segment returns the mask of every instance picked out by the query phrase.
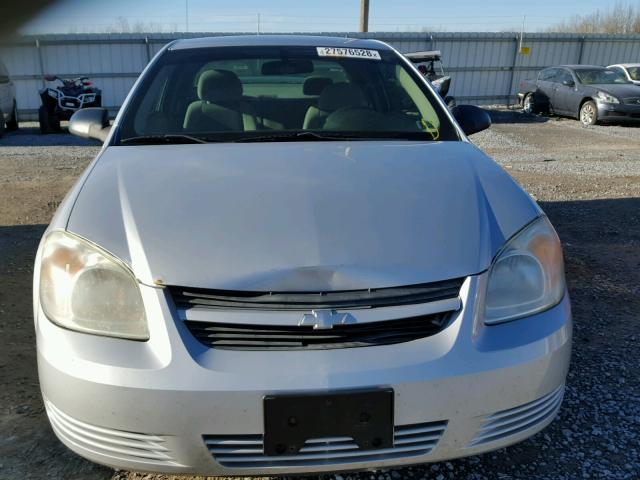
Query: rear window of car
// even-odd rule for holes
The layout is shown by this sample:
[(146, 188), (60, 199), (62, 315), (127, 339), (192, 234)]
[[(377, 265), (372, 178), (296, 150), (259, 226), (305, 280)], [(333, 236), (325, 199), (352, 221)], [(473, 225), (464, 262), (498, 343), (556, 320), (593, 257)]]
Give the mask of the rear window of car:
[(554, 77), (556, 77), (558, 70), (554, 68), (549, 68), (551, 69), (546, 69), (541, 71), (539, 75), (538, 80), (545, 81), (553, 81)]
[[(311, 73), (293, 73), (285, 75), (274, 75), (264, 74), (262, 70), (264, 65), (279, 60), (276, 58), (269, 59), (244, 59), (222, 60), (210, 62), (203, 66), (194, 78), (195, 82), (194, 86), (197, 88), (197, 81), (203, 72), (210, 70), (225, 70), (233, 72), (242, 83), (244, 95), (250, 97), (269, 96), (273, 98), (303, 98), (312, 96), (313, 92), (304, 93), (304, 83)], [(341, 65), (331, 62), (316, 60), (313, 64), (313, 70), (312, 75), (330, 79), (335, 83), (348, 81), (347, 74)]]
[(221, 47), (215, 48), (180, 49), (166, 51), (150, 69), (124, 112), (120, 130), (120, 141), (139, 136), (187, 134), (210, 139), (224, 139), (244, 138), (257, 132), (350, 132), (354, 138), (380, 138), (385, 136), (418, 140), (458, 140), (459, 136), (445, 112), (419, 75), (404, 63), (394, 51), (386, 50), (350, 49), (321, 51), (316, 47)]

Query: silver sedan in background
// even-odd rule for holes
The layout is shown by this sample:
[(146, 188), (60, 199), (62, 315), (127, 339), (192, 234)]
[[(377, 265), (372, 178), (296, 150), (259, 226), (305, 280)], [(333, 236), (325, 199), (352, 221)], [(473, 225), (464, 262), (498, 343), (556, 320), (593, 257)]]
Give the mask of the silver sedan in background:
[(5, 64), (0, 59), (0, 137), (6, 129), (10, 131), (18, 129), (18, 120), (15, 85), (12, 80)]
[(606, 67), (613, 70), (618, 71), (624, 75), (629, 81), (639, 86), (640, 86), (640, 63), (629, 63), (625, 64), (617, 64)]
[(383, 468), (449, 459), (494, 450), (523, 440), (550, 424), (560, 407), (570, 358), (572, 326), (560, 241), (543, 211), (502, 169), (466, 138), (490, 125), (488, 114), (474, 106), (456, 106), (451, 112), (413, 65), (388, 45), (374, 40), (272, 35), (178, 40), (161, 50), (136, 83), (111, 128), (104, 109), (81, 110), (71, 119), (71, 132), (105, 140), (103, 148), (61, 204), (38, 249), (34, 278), (34, 310), (39, 374), (47, 415), (56, 434), (70, 449), (91, 460), (118, 468), (209, 475), (275, 475)]

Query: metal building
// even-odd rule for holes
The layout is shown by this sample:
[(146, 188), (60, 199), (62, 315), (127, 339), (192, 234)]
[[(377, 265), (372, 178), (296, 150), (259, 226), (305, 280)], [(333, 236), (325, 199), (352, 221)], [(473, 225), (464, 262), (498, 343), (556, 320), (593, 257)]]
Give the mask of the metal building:
[[(525, 34), (520, 50), (520, 35), (512, 33), (320, 33), (328, 35), (375, 38), (391, 44), (400, 51), (441, 50), (446, 68), (453, 76), (451, 93), (461, 102), (481, 104), (506, 104), (514, 102), (518, 81), (534, 75), (536, 71), (549, 65), (582, 63), (602, 65), (640, 61), (640, 35), (590, 35), (543, 33)], [(49, 73), (64, 77), (90, 76), (103, 91), (103, 104), (116, 111), (142, 69), (163, 45), (176, 38), (223, 35), (203, 32), (199, 33), (145, 34), (82, 34), (27, 36), (17, 38), (0, 50), (0, 56), (6, 64), (16, 85), (18, 105), (22, 119), (36, 119), (39, 102), (38, 91), (44, 84), (43, 76)]]

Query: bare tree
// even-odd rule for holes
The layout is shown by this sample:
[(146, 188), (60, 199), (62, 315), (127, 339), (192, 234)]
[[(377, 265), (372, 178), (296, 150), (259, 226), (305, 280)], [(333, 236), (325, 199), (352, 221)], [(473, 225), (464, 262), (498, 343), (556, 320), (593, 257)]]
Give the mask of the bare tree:
[(594, 13), (585, 15), (575, 15), (568, 20), (557, 24), (547, 30), (553, 32), (578, 33), (622, 34), (629, 34), (640, 33), (640, 2), (636, 5), (619, 2), (612, 8), (604, 10), (599, 10)]
[(168, 31), (176, 31), (176, 24), (171, 24), (164, 28), (162, 24), (155, 22), (146, 22), (138, 21), (131, 23), (124, 17), (120, 16), (116, 20), (113, 25), (108, 26), (104, 31), (106, 33), (158, 33)]

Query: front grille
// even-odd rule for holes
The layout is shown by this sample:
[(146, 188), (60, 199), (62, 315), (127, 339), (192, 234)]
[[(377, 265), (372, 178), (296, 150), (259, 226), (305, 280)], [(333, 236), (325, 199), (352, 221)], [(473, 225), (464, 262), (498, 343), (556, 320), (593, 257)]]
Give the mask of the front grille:
[(295, 455), (266, 456), (263, 452), (263, 435), (204, 435), (204, 441), (209, 451), (220, 465), (229, 468), (303, 467), (309, 467), (326, 465), (378, 461), (414, 456), (426, 455), (434, 449), (446, 429), (447, 421), (398, 426), (394, 430), (394, 447), (376, 450), (361, 450), (350, 437), (334, 437), (307, 440), (304, 447)]
[(457, 297), (464, 278), (407, 286), (360, 290), (317, 292), (261, 292), (197, 289), (175, 286), (168, 287), (176, 307), (180, 309), (198, 308), (203, 309), (225, 309), (290, 310), (309, 311), (313, 309), (344, 309), (371, 308), (425, 303)]
[(564, 390), (564, 385), (550, 393), (532, 402), (513, 408), (498, 412), (486, 417), (478, 433), (469, 446), (474, 446), (495, 441), (501, 440), (532, 428), (540, 424), (553, 418), (559, 409), (563, 398)]
[(187, 320), (184, 323), (197, 340), (209, 347), (238, 350), (313, 350), (361, 347), (392, 344), (406, 342), (434, 335), (445, 328), (452, 312), (441, 312), (417, 317), (383, 321), (349, 324), (338, 324), (329, 329), (314, 329), (314, 325), (257, 325), (214, 323)]

